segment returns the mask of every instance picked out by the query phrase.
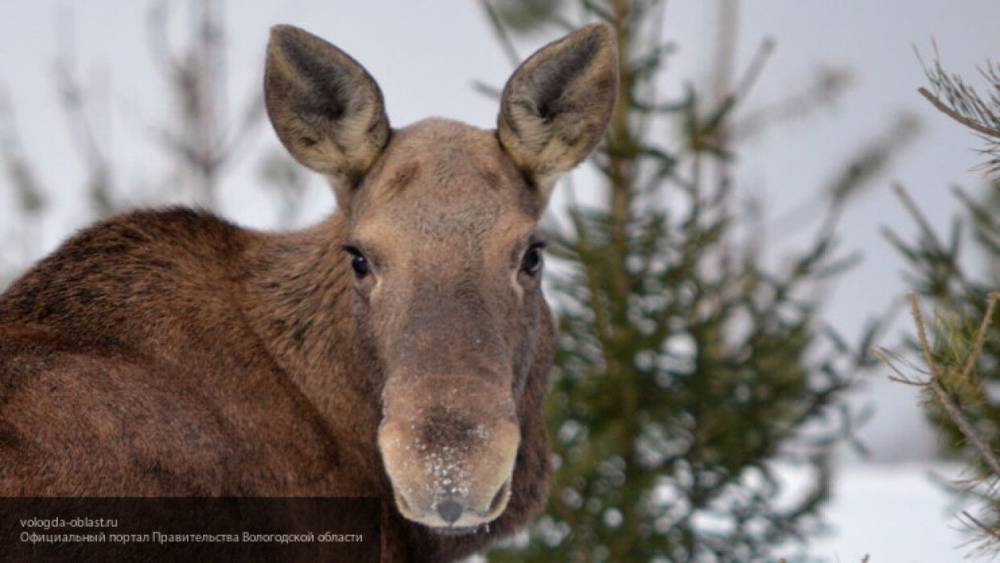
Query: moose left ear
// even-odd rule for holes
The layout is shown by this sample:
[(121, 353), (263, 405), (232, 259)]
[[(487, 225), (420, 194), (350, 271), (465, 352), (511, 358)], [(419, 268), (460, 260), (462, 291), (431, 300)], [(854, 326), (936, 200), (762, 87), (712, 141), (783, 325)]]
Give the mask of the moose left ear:
[(603, 137), (615, 104), (618, 87), (618, 55), (613, 30), (607, 24), (594, 24), (577, 31), (542, 48), (526, 60), (509, 79), (503, 91), (498, 119), (498, 133), (501, 144), (512, 159), (537, 185), (546, 201), (558, 177), (585, 159)]
[(265, 77), (265, 100), (267, 112), (279, 138), (291, 154), (304, 165), (327, 176), (334, 186), (339, 205), (346, 205), (353, 190), (384, 149), (390, 136), (389, 123), (385, 113), (382, 94), (374, 80), (363, 67), (341, 50), (320, 38), (293, 26), (281, 25), (273, 27), (268, 47)]

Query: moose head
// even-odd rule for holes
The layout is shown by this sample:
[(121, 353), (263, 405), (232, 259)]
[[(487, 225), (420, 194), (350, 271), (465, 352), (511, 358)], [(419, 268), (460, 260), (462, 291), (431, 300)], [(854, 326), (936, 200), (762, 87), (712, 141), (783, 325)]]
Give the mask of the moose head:
[(525, 408), (541, 409), (538, 397), (525, 407), (525, 389), (551, 366), (553, 325), (541, 289), (544, 239), (538, 225), (557, 179), (587, 157), (604, 135), (616, 99), (618, 58), (612, 29), (594, 24), (541, 48), (513, 73), (502, 92), (497, 130), (483, 130), (452, 121), (431, 118), (401, 129), (391, 129), (378, 85), (365, 69), (338, 48), (296, 27), (274, 27), (267, 54), (265, 93), (267, 112), (282, 143), (299, 162), (325, 176), (334, 188), (338, 208), (349, 228), (342, 255), (350, 270), (353, 324), (373, 357), (371, 373), (353, 374), (371, 380), (382, 415), (376, 443), (400, 513), (408, 519), (440, 531), (465, 532), (498, 518), (510, 502), (513, 479), (524, 439), (521, 417)]

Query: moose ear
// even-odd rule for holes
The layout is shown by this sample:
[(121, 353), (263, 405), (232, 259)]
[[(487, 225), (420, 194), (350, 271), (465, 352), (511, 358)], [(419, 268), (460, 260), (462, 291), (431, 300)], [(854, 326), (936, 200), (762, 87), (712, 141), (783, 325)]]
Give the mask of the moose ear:
[(343, 204), (387, 144), (390, 134), (389, 122), (385, 112), (382, 94), (375, 81), (360, 65), (344, 52), (320, 38), (293, 26), (281, 25), (272, 28), (267, 53), (265, 76), (265, 103), (268, 115), (279, 138), (290, 153), (302, 164), (327, 176), (333, 184), (339, 204)]
[(579, 30), (543, 47), (524, 62), (509, 79), (503, 91), (498, 119), (498, 133), (501, 144), (512, 159), (538, 186), (546, 200), (559, 176), (568, 171), (588, 156), (603, 136), (613, 110), (618, 88), (618, 60), (616, 43), (612, 29), (604, 24), (595, 24)]

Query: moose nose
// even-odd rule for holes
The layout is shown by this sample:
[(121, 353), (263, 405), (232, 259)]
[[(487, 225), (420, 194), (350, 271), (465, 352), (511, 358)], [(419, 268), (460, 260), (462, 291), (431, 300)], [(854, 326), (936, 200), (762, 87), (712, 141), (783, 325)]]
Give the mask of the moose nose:
[(450, 525), (457, 521), (461, 516), (463, 512), (463, 506), (457, 502), (452, 500), (447, 500), (438, 504), (437, 511), (441, 518)]

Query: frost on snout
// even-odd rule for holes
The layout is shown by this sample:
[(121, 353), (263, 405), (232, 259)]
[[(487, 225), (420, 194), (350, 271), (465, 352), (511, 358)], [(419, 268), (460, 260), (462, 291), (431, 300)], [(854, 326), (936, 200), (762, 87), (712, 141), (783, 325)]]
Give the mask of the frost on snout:
[(385, 468), (392, 483), (397, 509), (407, 519), (435, 528), (456, 529), (480, 526), (497, 518), (506, 507), (510, 492), (510, 484), (520, 437), (510, 390), (475, 378), (428, 377), (405, 383), (389, 381), (383, 394), (384, 412), (378, 435), (378, 443)]

